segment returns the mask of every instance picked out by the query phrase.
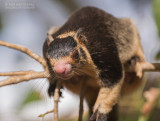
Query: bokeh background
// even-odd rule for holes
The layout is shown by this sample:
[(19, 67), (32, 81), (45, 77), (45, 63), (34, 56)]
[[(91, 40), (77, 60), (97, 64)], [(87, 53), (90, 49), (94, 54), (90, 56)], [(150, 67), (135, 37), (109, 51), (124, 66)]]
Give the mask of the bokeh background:
[[(140, 34), (145, 55), (147, 61), (152, 62), (159, 62), (158, 59), (160, 59), (160, 40), (159, 38), (160, 32), (158, 28), (160, 28), (160, 0), (0, 0), (0, 40), (13, 43), (22, 45), (32, 50), (42, 56), (42, 46), (45, 39), (48, 29), (54, 26), (61, 26), (67, 19), (71, 15), (73, 11), (84, 6), (94, 6), (102, 9), (108, 12), (117, 17), (125, 17), (130, 18), (134, 20), (138, 28)], [(40, 114), (52, 109), (53, 107), (53, 99), (48, 97), (47, 91), (48, 83), (46, 79), (39, 79), (37, 80), (33, 80), (29, 82), (24, 82), (16, 85), (8, 86), (0, 88), (0, 121), (40, 121), (41, 119), (37, 117)], [(140, 111), (143, 104), (145, 100), (143, 96), (143, 91), (153, 87), (160, 88), (160, 73), (146, 73), (144, 79), (144, 83), (139, 90), (129, 96), (123, 97), (120, 103), (120, 120), (125, 121), (152, 121), (160, 121), (160, 116), (158, 115), (160, 108), (160, 106), (156, 106), (154, 109), (155, 111), (152, 115), (152, 119), (145, 119), (142, 115)], [(28, 56), (17, 51), (0, 46), (0, 72), (16, 71), (21, 70), (31, 70), (42, 71), (43, 69), (40, 65)], [(65, 89), (64, 88), (63, 94), (63, 98), (60, 99), (60, 105), (59, 109), (60, 113), (60, 118), (65, 121), (71, 119), (69, 120), (74, 120), (78, 114), (79, 98), (75, 95)], [(44, 121), (51, 121), (52, 117), (52, 114), (50, 114), (45, 117)], [(0, 81), (6, 78), (4, 77), (0, 77)], [(87, 107), (85, 103), (85, 112), (87, 112)]]

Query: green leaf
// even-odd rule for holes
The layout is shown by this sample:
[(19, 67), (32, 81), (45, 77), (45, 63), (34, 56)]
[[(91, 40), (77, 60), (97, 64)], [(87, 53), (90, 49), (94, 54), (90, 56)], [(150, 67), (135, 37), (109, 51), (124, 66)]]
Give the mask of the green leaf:
[(138, 118), (138, 121), (147, 121), (147, 117), (146, 117), (142, 115)]
[(29, 90), (28, 94), (26, 95), (24, 99), (19, 106), (19, 110), (23, 109), (23, 107), (24, 107), (28, 104), (32, 102), (39, 101), (43, 99), (41, 95), (40, 97), (40, 93), (35, 90)]
[(160, 37), (160, 0), (152, 0), (153, 2), (153, 8), (155, 19), (157, 25), (159, 37)]
[(160, 60), (160, 51), (159, 51), (156, 56), (155, 58), (156, 60)]

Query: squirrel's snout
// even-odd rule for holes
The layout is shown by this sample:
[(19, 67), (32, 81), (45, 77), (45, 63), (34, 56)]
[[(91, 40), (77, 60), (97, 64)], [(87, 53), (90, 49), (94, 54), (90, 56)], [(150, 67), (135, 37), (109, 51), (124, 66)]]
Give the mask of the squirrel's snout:
[(68, 78), (66, 77), (70, 76), (71, 72), (72, 72), (72, 68), (71, 64), (64, 62), (59, 62), (55, 64), (53, 70), (54, 68), (54, 73), (55, 71), (56, 75), (62, 78)]

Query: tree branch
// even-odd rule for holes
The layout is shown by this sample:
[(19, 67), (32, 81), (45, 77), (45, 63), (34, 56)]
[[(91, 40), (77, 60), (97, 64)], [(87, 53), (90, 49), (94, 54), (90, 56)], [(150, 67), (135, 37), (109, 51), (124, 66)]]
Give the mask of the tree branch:
[(54, 113), (54, 109), (52, 110), (45, 112), (47, 113), (41, 114), (37, 117), (41, 117), (44, 118), (44, 116), (50, 113)]
[(57, 80), (56, 90), (55, 88), (54, 97), (54, 117), (52, 121), (58, 121), (58, 104), (60, 95), (59, 97), (59, 95), (60, 89), (62, 85), (62, 81), (60, 79), (58, 82)]
[(130, 72), (136, 72), (137, 76), (141, 78), (144, 72), (160, 72), (160, 63), (156, 63), (142, 62), (137, 62), (135, 66), (131, 67), (126, 69), (125, 71)]
[(8, 85), (15, 84), (25, 81), (28, 81), (33, 79), (42, 78), (49, 78), (50, 76), (50, 74), (49, 74), (47, 65), (45, 59), (40, 56), (37, 54), (33, 52), (27, 48), (22, 46), (10, 43), (8, 43), (4, 41), (0, 41), (0, 45), (5, 46), (9, 48), (15, 49), (20, 51), (26, 54), (37, 61), (38, 62), (43, 66), (45, 71), (43, 72), (28, 71), (24, 71), (10, 72), (6, 72), (0, 73), (0, 76), (12, 76), (2, 81), (0, 81), (0, 87)]
[(23, 71), (9, 72), (4, 72), (0, 73), (0, 76), (20, 76), (33, 73), (35, 72), (31, 70), (32, 71)]
[(33, 52), (27, 48), (23, 46), (18, 45), (9, 43), (4, 41), (0, 41), (0, 45), (5, 46), (9, 48), (15, 49), (22, 52), (26, 54), (37, 61), (38, 62), (42, 65), (43, 65), (43, 66), (45, 69), (47, 65), (45, 59), (40, 56), (37, 54)]
[[(42, 78), (49, 78), (50, 77), (49, 73), (45, 72), (36, 72), (32, 71), (34, 72), (30, 73), (20, 76), (22, 75), (16, 76), (12, 76), (2, 81), (0, 81), (0, 87), (8, 85), (16, 84), (21, 82), (28, 81), (33, 79)], [(13, 73), (11, 72), (9, 73), (7, 74), (9, 74)]]
[[(47, 64), (44, 58), (33, 52), (27, 48), (24, 47), (19, 45), (9, 43), (2, 41), (0, 41), (0, 45), (8, 47), (8, 48), (12, 48), (20, 51), (26, 54), (37, 61), (38, 62), (44, 67), (44, 71), (42, 72), (28, 71), (24, 71), (8, 72), (0, 73), (0, 76), (10, 76), (10, 77), (2, 81), (0, 81), (0, 87), (8, 85), (15, 84), (22, 82), (27, 81), (34, 79), (43, 78), (50, 78), (51, 76), (48, 70)], [(138, 62), (136, 65), (124, 71), (131, 72), (136, 72), (137, 74), (137, 76), (142, 77), (143, 73), (143, 72), (150, 71), (160, 71), (160, 63), (154, 63), (142, 62)], [(61, 79), (60, 81), (57, 81), (57, 84), (54, 95), (54, 117), (53, 121), (58, 121), (58, 110), (59, 94), (60, 88), (62, 84), (62, 83)], [(79, 121), (83, 120), (82, 119), (83, 111), (83, 101), (85, 89), (81, 92), (80, 103), (79, 117)], [(49, 112), (44, 113), (47, 114), (51, 112)], [(84, 82), (84, 86), (85, 84), (87, 82)], [(85, 85), (84, 88), (86, 88)]]

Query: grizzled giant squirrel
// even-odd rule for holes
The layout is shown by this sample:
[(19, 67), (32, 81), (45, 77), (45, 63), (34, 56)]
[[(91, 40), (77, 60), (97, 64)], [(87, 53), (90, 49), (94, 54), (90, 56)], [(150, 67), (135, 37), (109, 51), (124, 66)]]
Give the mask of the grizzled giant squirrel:
[(49, 95), (52, 95), (54, 91), (58, 80), (63, 80), (63, 86), (72, 92), (78, 95), (80, 94), (82, 83), (82, 81), (86, 81), (86, 86), (85, 98), (87, 102), (89, 108), (90, 120), (103, 121), (108, 121), (111, 117), (107, 116), (113, 111), (112, 109), (117, 103), (121, 94), (131, 92), (136, 89), (141, 82), (141, 78), (137, 77), (135, 72), (126, 72), (125, 70), (131, 66), (133, 66), (137, 63), (144, 62), (145, 60), (141, 44), (139, 35), (136, 27), (134, 23), (131, 19), (125, 18), (117, 18), (102, 10), (94, 7), (85, 7), (76, 11), (68, 20), (65, 24), (60, 27), (49, 30), (48, 36), (44, 44), (43, 49), (43, 54), (47, 62), (49, 69), (50, 73), (53, 78), (49, 78), (50, 87), (48, 88)]

